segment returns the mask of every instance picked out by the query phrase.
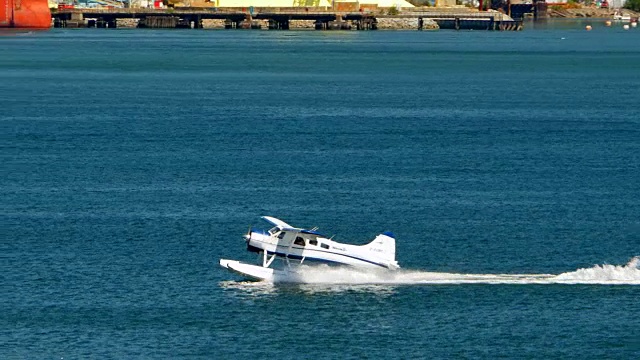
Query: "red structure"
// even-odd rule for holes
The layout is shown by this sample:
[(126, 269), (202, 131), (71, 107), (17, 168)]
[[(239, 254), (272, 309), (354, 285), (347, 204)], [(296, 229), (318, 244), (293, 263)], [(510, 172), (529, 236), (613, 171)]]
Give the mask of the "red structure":
[(51, 15), (47, 0), (0, 0), (0, 28), (32, 28), (39, 29), (51, 27)]

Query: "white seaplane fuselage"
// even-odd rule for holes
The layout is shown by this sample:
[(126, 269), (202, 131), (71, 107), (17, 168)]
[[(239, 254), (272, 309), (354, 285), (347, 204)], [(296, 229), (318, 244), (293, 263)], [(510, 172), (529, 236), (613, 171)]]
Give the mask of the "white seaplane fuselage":
[[(264, 216), (263, 219), (275, 226), (268, 231), (252, 228), (244, 237), (249, 251), (262, 253), (262, 265), (252, 265), (233, 260), (221, 259), (220, 265), (232, 271), (253, 279), (273, 281), (297, 281), (295, 266), (310, 262), (318, 262), (350, 266), (365, 269), (383, 269), (394, 270), (400, 268), (395, 258), (395, 239), (392, 234), (387, 232), (379, 235), (368, 244), (360, 246), (340, 243), (322, 235), (314, 229), (309, 230), (293, 227), (278, 219)], [(285, 266), (281, 269), (274, 269), (270, 267), (276, 257), (284, 259)]]

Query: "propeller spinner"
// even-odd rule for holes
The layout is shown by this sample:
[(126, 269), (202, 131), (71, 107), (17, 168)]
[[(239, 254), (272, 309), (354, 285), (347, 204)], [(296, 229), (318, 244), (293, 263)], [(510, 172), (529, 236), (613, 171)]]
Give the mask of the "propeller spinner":
[(252, 226), (250, 225), (248, 229), (248, 231), (246, 235), (244, 235), (244, 237), (247, 243), (248, 242), (251, 240), (252, 229)]

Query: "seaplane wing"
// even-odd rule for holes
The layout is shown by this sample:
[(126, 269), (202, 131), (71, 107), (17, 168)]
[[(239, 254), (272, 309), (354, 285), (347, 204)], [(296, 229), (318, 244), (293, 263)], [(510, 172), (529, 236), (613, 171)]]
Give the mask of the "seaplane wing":
[(282, 228), (295, 228), (283, 221), (273, 217), (267, 216), (262, 216), (261, 218), (275, 226)]
[[(261, 254), (261, 264), (255, 265), (247, 264), (232, 260), (221, 260), (220, 265), (229, 270), (243, 275), (252, 279), (277, 282), (284, 278), (289, 278), (297, 272), (293, 269), (304, 262), (317, 262), (349, 266), (366, 269), (380, 269), (395, 270), (400, 267), (395, 259), (395, 237), (391, 232), (385, 232), (380, 234), (368, 244), (362, 245), (355, 245), (340, 243), (317, 232), (315, 228), (309, 230), (294, 227), (281, 220), (267, 216), (262, 216), (264, 220), (275, 226), (268, 230), (250, 228), (249, 232), (244, 236), (247, 246), (247, 250)], [(276, 258), (282, 260), (283, 265), (282, 269), (275, 269), (271, 267)]]

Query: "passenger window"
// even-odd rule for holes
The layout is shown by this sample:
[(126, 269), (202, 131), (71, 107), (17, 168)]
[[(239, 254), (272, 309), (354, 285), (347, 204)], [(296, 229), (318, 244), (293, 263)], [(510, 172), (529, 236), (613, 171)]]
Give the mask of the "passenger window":
[(318, 245), (318, 241), (315, 239), (311, 239), (313, 240), (309, 240), (309, 244), (312, 245), (316, 246)]
[(329, 249), (329, 246), (327, 244), (321, 243), (321, 247), (325, 249)]
[(295, 246), (296, 245), (304, 246), (305, 244), (304, 239), (300, 237), (296, 237), (295, 241), (294, 242)]

